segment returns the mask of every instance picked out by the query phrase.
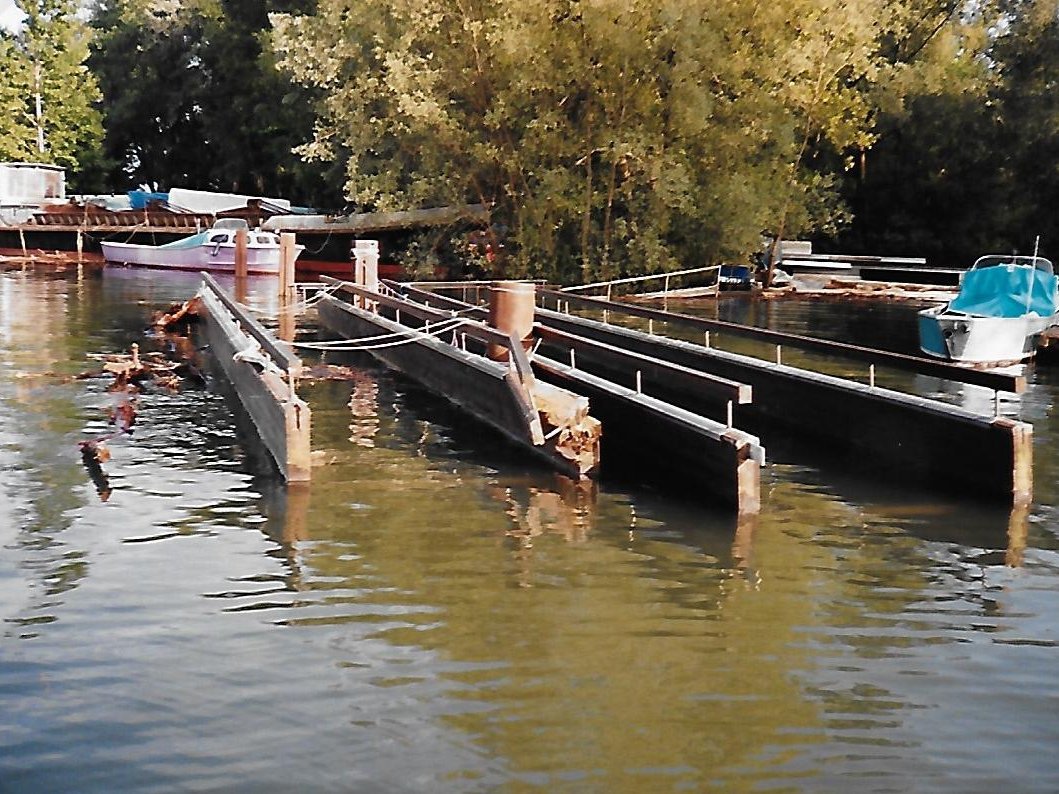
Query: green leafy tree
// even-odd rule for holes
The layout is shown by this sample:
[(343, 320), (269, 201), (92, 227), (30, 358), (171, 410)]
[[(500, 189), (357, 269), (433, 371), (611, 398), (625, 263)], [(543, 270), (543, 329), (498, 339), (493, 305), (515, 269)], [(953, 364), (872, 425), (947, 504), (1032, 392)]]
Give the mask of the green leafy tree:
[(769, 4), (726, 0), (549, 0), (539, 3), (463, 0), (368, 0), (352, 6), (340, 0), (321, 0), (314, 15), (278, 15), (273, 18), (281, 66), (323, 94), (313, 140), (299, 150), (308, 158), (331, 162), (348, 157), (346, 191), (352, 201), (381, 209), (467, 201), (490, 202), (497, 221), (508, 229), (515, 257), (508, 272), (574, 280), (686, 266), (746, 255), (759, 247), (762, 232), (793, 234), (832, 227), (843, 218), (833, 171), (811, 161), (825, 150), (841, 163), (848, 152), (870, 145), (873, 110), (869, 90), (887, 65), (883, 44), (899, 36), (909, 14), (904, 3), (861, 0), (780, 0)]
[(205, 93), (207, 84), (202, 70), (199, 49), (205, 24), (201, 5), (157, 2), (150, 0), (105, 0), (96, 9), (92, 20), (97, 33), (90, 62), (105, 97), (106, 154), (115, 165), (109, 180), (112, 189), (125, 189), (142, 183), (205, 187), (210, 174), (209, 161), (203, 151), (205, 134), (197, 99)]
[(77, 189), (93, 178), (88, 167), (98, 164), (102, 130), (99, 111), (95, 108), (100, 96), (96, 81), (85, 65), (88, 52), (89, 30), (76, 16), (77, 6), (72, 0), (24, 0), (18, 4), (27, 18), (17, 33), (0, 32), (0, 156), (5, 159), (54, 163), (68, 168), (70, 186)]

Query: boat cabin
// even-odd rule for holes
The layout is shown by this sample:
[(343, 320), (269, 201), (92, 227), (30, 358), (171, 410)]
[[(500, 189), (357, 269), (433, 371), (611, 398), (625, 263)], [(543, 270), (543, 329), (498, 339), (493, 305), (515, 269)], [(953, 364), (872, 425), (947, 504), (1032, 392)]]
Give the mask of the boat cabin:
[(246, 220), (241, 218), (223, 218), (216, 221), (208, 234), (207, 242), (211, 244), (234, 244), (237, 233), (241, 230), (247, 231), (247, 241), (249, 246), (266, 246), (273, 247), (278, 245), (278, 238), (269, 232), (251, 231)]

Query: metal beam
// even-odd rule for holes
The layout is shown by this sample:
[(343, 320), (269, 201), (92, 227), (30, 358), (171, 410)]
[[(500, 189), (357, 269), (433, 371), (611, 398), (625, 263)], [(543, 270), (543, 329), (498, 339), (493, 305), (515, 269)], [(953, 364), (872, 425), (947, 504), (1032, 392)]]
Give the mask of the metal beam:
[(541, 378), (589, 397), (593, 414), (603, 422), (608, 454), (603, 461), (604, 475), (628, 473), (638, 482), (653, 481), (669, 488), (679, 486), (700, 499), (704, 496), (735, 508), (740, 514), (756, 512), (760, 506), (760, 470), (766, 454), (755, 436), (576, 368), (538, 355), (532, 361)]
[(544, 289), (537, 292), (543, 303), (549, 298), (554, 305), (570, 304), (585, 308), (625, 314), (705, 331), (716, 331), (779, 345), (844, 357), (954, 381), (983, 386), (996, 390), (1019, 393), (1026, 390), (1026, 377), (991, 371), (971, 369), (944, 362), (853, 345), (704, 318), (636, 305)]
[[(844, 465), (883, 473), (977, 497), (1007, 500), (1017, 504), (1029, 502), (1032, 492), (1032, 425), (1004, 418), (983, 416), (949, 404), (720, 350), (571, 315), (541, 310), (537, 318), (550, 327), (752, 385), (754, 402), (736, 409), (736, 421), (754, 419), (760, 425), (782, 427), (792, 436), (855, 452)], [(679, 404), (696, 411), (700, 403), (690, 396)]]

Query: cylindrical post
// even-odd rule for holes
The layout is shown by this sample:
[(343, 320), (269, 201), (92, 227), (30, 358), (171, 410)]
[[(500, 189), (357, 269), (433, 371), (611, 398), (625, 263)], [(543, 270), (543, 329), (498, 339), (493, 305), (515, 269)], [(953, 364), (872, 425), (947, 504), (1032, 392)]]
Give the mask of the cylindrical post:
[(284, 293), (287, 300), (293, 303), (296, 289), (295, 264), (297, 257), (296, 234), (288, 232), (280, 234), (280, 288)]
[(782, 364), (782, 346), (777, 344), (776, 347), (776, 364), (778, 365)]
[(654, 333), (654, 322), (653, 318), (649, 318), (649, 334), (653, 335)]
[(636, 370), (636, 391), (638, 394), (642, 393), (642, 381), (641, 370)]
[(83, 233), (82, 228), (79, 227), (77, 231), (76, 242), (77, 259), (79, 263), (82, 259), (83, 251)]
[[(491, 284), (489, 310), (489, 325), (507, 334), (522, 344), (524, 349), (528, 351), (532, 346), (532, 334), (535, 315), (535, 287), (533, 283), (513, 281), (502, 281)], [(487, 351), (488, 357), (494, 360), (501, 361), (509, 359), (507, 349), (499, 345), (490, 344)]]
[(869, 370), (869, 386), (874, 389), (875, 386), (875, 365), (870, 363)]
[(709, 348), (711, 346), (710, 333), (708, 330), (704, 332), (704, 343), (705, 347)]
[(571, 347), (569, 353), (570, 351), (570, 365), (571, 369), (576, 369), (576, 360), (575, 349)]
[[(371, 292), (379, 293), (378, 265), (379, 259), (379, 243), (375, 240), (358, 240), (353, 245), (354, 267), (354, 280), (356, 284)], [(369, 302), (363, 299), (357, 299), (356, 304), (365, 308), (370, 308)]]

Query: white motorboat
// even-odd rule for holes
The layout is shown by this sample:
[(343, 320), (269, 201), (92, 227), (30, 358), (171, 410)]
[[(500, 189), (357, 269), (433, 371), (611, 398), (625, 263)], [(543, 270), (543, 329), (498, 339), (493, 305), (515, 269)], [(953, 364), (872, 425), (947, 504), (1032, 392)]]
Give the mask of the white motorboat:
[[(280, 264), (280, 239), (275, 233), (249, 229), (245, 219), (219, 219), (209, 230), (163, 245), (150, 245), (110, 242), (101, 242), (104, 258), (111, 263), (155, 268), (233, 273), (235, 268), (236, 236), (239, 230), (247, 230), (247, 274), (278, 274)], [(305, 248), (299, 245), (295, 247), (295, 259)]]
[(1038, 335), (1055, 322), (1059, 303), (1059, 282), (1048, 259), (1038, 256), (1015, 256), (990, 255), (982, 257), (963, 275), (958, 296), (947, 304), (920, 311), (918, 317), (920, 348), (925, 353), (957, 363), (980, 366), (1001, 366), (1022, 361), (1035, 355)]

